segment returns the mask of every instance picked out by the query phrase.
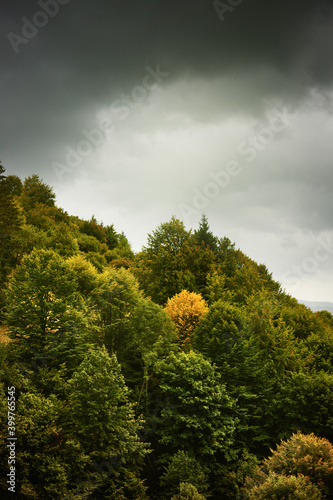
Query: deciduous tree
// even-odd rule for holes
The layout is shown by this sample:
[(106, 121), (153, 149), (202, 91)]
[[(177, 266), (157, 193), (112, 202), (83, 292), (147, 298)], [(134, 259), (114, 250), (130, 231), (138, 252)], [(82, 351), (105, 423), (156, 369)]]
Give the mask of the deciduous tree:
[(215, 255), (209, 245), (198, 244), (197, 238), (192, 235), (191, 231), (187, 231), (183, 223), (173, 216), (169, 222), (161, 224), (152, 234), (148, 235), (148, 244), (136, 257), (135, 265), (133, 269), (138, 278), (142, 289), (156, 302), (164, 306), (168, 299), (185, 289), (192, 292), (204, 293), (206, 285), (206, 277), (215, 262)]
[(25, 346), (28, 351), (43, 349), (49, 344), (51, 337), (62, 331), (66, 331), (66, 328), (75, 326), (79, 329), (84, 324), (80, 315), (77, 310), (77, 306), (81, 299), (77, 291), (77, 284), (75, 276), (71, 268), (61, 256), (53, 250), (35, 250), (29, 255), (24, 257), (21, 264), (17, 268), (11, 277), (6, 295), (6, 318), (11, 337)]
[[(277, 498), (297, 498), (308, 500), (317, 498), (326, 499), (332, 498), (333, 489), (333, 446), (328, 440), (316, 437), (313, 433), (307, 436), (299, 432), (294, 434), (286, 441), (282, 441), (269, 458), (265, 459), (252, 478), (246, 478), (246, 489), (251, 499), (266, 499), (273, 495)], [(283, 497), (282, 493), (288, 493), (289, 497)], [(302, 490), (308, 493), (301, 497)], [(322, 495), (318, 497), (318, 490)], [(311, 484), (316, 487), (311, 489)], [(284, 479), (285, 476), (292, 479)], [(300, 481), (300, 477), (305, 478)]]
[(324, 500), (319, 488), (316, 485), (312, 484), (308, 477), (301, 475), (290, 475), (286, 476), (280, 474), (270, 473), (263, 481), (260, 485), (256, 485), (247, 488), (247, 496), (248, 500), (265, 500), (269, 499), (280, 500)]
[(99, 313), (99, 323), (101, 328), (102, 340), (110, 354), (116, 354), (121, 357), (122, 351), (126, 350), (127, 343), (131, 341), (131, 332), (130, 317), (133, 310), (139, 300), (143, 295), (139, 288), (138, 282), (131, 272), (122, 268), (118, 270), (113, 268), (108, 268), (100, 276), (98, 285), (93, 294), (93, 298), (96, 307)]
[(173, 496), (171, 500), (206, 500), (206, 497), (198, 492), (197, 488), (193, 485), (189, 483), (180, 483), (179, 489), (179, 493)]
[(173, 454), (178, 450), (182, 450), (194, 455), (202, 463), (214, 463), (214, 458), (217, 454), (223, 459), (230, 456), (233, 443), (236, 424), (234, 418), (235, 402), (228, 394), (218, 374), (212, 365), (199, 354), (193, 351), (186, 353), (172, 354), (167, 358), (156, 363), (155, 372), (160, 381), (159, 385), (163, 395), (169, 399), (170, 406), (162, 411), (163, 421), (158, 432), (161, 444), (166, 446), (166, 456)]
[(177, 329), (178, 339), (180, 348), (185, 350), (191, 345), (193, 332), (195, 327), (199, 321), (208, 311), (208, 306), (200, 294), (184, 290), (168, 300), (165, 309), (170, 316)]
[(136, 256), (136, 265), (134, 271), (139, 280), (141, 286), (148, 296), (149, 296), (156, 302), (162, 305), (166, 303), (167, 299), (184, 289), (194, 290), (195, 282), (195, 276), (189, 271), (188, 263), (184, 261), (184, 256), (186, 245), (189, 241), (190, 235), (182, 222), (174, 217), (169, 222), (161, 224), (153, 233), (148, 235), (148, 245)]
[(20, 190), (20, 179), (15, 176), (4, 176), (5, 169), (0, 163), (0, 254), (0, 317), (3, 318), (4, 296), (4, 290), (8, 277), (12, 270), (18, 263), (20, 259), (20, 255), (22, 248), (19, 242), (25, 222), (23, 211), (18, 202), (17, 196)]
[(161, 478), (161, 486), (168, 493), (168, 497), (173, 494), (176, 495), (179, 491), (181, 483), (188, 483), (193, 485), (199, 493), (205, 493), (208, 489), (208, 478), (199, 462), (195, 458), (185, 451), (178, 451), (175, 455), (171, 457), (164, 473)]
[(90, 457), (90, 463), (109, 465), (107, 474), (100, 474), (100, 478), (91, 476), (90, 482), (95, 483), (95, 492), (92, 498), (133, 499), (146, 499), (145, 488), (140, 477), (144, 459), (148, 452), (148, 445), (140, 441), (137, 434), (140, 427), (140, 420), (134, 418), (133, 406), (128, 400), (128, 391), (118, 362), (115, 355), (109, 356), (105, 348), (98, 348), (88, 352), (85, 358), (69, 382), (69, 404), (65, 414), (66, 420), (63, 424), (73, 439), (78, 440), (84, 451)]
[(25, 211), (35, 207), (38, 203), (50, 207), (55, 207), (55, 195), (52, 188), (44, 182), (38, 175), (34, 174), (34, 175), (28, 177), (24, 180), (23, 185), (20, 201)]

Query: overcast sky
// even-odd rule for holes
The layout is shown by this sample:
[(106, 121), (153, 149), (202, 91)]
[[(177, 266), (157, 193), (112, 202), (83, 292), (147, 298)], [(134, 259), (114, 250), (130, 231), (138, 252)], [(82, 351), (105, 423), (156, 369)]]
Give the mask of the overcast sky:
[(196, 228), (203, 212), (207, 215), (214, 234), (228, 237), (244, 252), (259, 263), (264, 263), (286, 290), (298, 299), (333, 302), (333, 199), (332, 195), (333, 121), (333, 10), (331, 1), (207, 0), (56, 0), (24, 1), (6, 0), (1, 2), (1, 72), (0, 157), (7, 172), (22, 177), (37, 174), (55, 189), (57, 204), (71, 214), (88, 219), (93, 215), (105, 224), (113, 224), (118, 232), (124, 231), (136, 252), (146, 243), (147, 234), (174, 215), (183, 220), (187, 228)]

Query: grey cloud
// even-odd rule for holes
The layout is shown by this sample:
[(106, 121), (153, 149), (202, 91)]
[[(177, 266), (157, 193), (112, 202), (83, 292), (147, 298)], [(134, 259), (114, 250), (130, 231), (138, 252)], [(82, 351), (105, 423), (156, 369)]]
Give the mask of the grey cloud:
[[(194, 188), (202, 191), (209, 180), (208, 171), (224, 169), (229, 159), (241, 162), (242, 172), (203, 209), (208, 215), (217, 234), (234, 237), (252, 257), (269, 264), (281, 274), (295, 260), (311, 253), (311, 238), (297, 239), (293, 233), (310, 231), (314, 234), (331, 230), (332, 198), (331, 160), (332, 156), (333, 18), (331, 1), (303, 0), (275, 2), (264, 0), (244, 0), (221, 20), (211, 0), (145, 0), (141, 2), (134, 0), (71, 0), (59, 7), (59, 12), (15, 53), (7, 36), (9, 32), (20, 34), (23, 26), (22, 16), (32, 21), (42, 2), (4, 1), (0, 6), (1, 57), (0, 90), (0, 156), (8, 172), (24, 176), (37, 173), (56, 188), (59, 203), (68, 211), (87, 217), (92, 214), (124, 231), (138, 250), (148, 232), (173, 214), (181, 216), (180, 204), (192, 204)], [(109, 116), (114, 100), (122, 100), (144, 81), (147, 65), (170, 74), (133, 109), (127, 105), (127, 118), (115, 120), (115, 130), (105, 135), (105, 141), (59, 181), (52, 166), (54, 161), (65, 162), (66, 147), (76, 148), (83, 139), (82, 130), (98, 128), (101, 115)], [(274, 136), (271, 142), (250, 162), (237, 151), (240, 143), (259, 133), (269, 120), (268, 114), (275, 108), (285, 108), (295, 116), (293, 124)], [(285, 268), (283, 251), (289, 256)], [(200, 216), (199, 209), (193, 219), (194, 224)], [(83, 202), (89, 196), (91, 207)]]

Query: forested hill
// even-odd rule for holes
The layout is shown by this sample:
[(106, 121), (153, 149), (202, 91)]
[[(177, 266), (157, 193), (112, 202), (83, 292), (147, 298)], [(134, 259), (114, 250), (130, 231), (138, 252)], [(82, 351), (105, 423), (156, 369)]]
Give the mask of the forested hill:
[(93, 215), (88, 221), (70, 215), (61, 208), (56, 207), (54, 191), (35, 174), (22, 181), (19, 177), (12, 175), (6, 176), (2, 166), (0, 175), (1, 198), (0, 229), (2, 250), (1, 255), (1, 282), (2, 296), (8, 276), (21, 263), (24, 256), (41, 249), (53, 251), (64, 259), (75, 259), (91, 263), (98, 274), (109, 268), (122, 268), (129, 269), (139, 281), (140, 287), (156, 303), (164, 305), (168, 298), (184, 289), (202, 294), (206, 300), (226, 299), (243, 304), (248, 296), (263, 289), (277, 298), (285, 297), (278, 283), (274, 281), (264, 265), (258, 265), (234, 246), (227, 237), (219, 238), (211, 233), (207, 220), (203, 217), (198, 229), (194, 231), (187, 231), (182, 222), (174, 218), (158, 227), (148, 238), (148, 243), (141, 253), (134, 255), (125, 235), (117, 232), (112, 224), (105, 226), (97, 221)]
[[(1, 416), (0, 454), (2, 466), (0, 481), (1, 498), (13, 498), (7, 482), (9, 473), (18, 499), (205, 500), (267, 499), (272, 498), (310, 500), (333, 499), (333, 377), (332, 373), (333, 317), (328, 311), (314, 312), (284, 292), (263, 264), (257, 264), (225, 237), (214, 236), (204, 215), (196, 229), (188, 231), (180, 220), (173, 217), (153, 230), (141, 252), (134, 253), (124, 234), (94, 218), (85, 221), (57, 207), (54, 191), (35, 174), (23, 180), (7, 173), (0, 164), (0, 322), (10, 341), (0, 344)], [(18, 445), (11, 456), (7, 445), (8, 432), (14, 433)]]

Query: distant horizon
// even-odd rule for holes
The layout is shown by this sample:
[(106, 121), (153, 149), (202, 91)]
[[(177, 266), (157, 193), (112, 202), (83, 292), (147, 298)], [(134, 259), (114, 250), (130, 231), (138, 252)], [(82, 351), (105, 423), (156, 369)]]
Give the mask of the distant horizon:
[(298, 302), (302, 303), (307, 306), (314, 312), (320, 311), (322, 310), (326, 310), (332, 314), (333, 314), (333, 302), (317, 301), (310, 301), (298, 299), (297, 298)]

